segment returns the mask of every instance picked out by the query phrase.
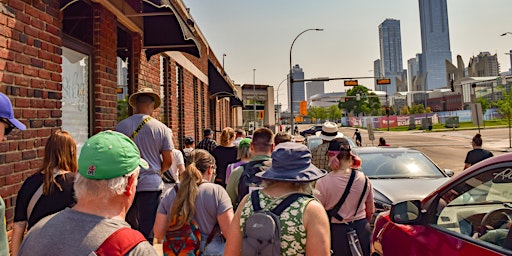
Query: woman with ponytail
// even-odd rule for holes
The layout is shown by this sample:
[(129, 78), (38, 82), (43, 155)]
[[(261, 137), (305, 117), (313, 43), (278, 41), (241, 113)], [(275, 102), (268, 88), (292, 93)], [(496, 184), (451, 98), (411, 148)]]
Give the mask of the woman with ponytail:
[[(361, 165), (361, 159), (352, 152), (347, 138), (336, 138), (330, 142), (328, 152), (329, 166), (334, 170), (316, 182), (317, 197), (327, 211), (330, 219), (331, 243), (332, 255), (352, 255), (347, 232), (355, 229), (361, 246), (361, 255), (370, 255), (370, 244), (371, 230), (369, 222), (372, 218), (375, 210), (374, 206), (373, 189), (371, 183), (359, 169)], [(348, 193), (343, 201), (342, 194)]]
[(21, 243), (26, 230), (29, 229), (42, 218), (60, 211), (75, 204), (74, 191), (73, 186), (76, 173), (78, 169), (77, 164), (77, 152), (76, 142), (69, 132), (63, 131), (57, 131), (50, 136), (47, 141), (45, 147), (44, 156), (41, 168), (34, 174), (26, 179), (18, 192), (16, 203), (12, 239), (12, 255), (17, 255)]
[[(216, 162), (212, 155), (205, 150), (195, 148), (187, 159), (188, 165), (180, 177), (180, 183), (176, 184), (177, 189), (169, 189), (163, 196), (159, 205), (154, 226), (154, 235), (159, 241), (163, 240), (167, 230), (177, 230), (194, 220), (197, 224), (201, 233), (202, 240), (201, 243), (202, 255), (223, 255), (224, 249), (224, 240), (222, 236), (227, 236), (228, 229), (234, 214), (230, 198), (224, 188), (219, 185), (213, 183), (216, 173)], [(216, 225), (218, 223), (221, 232), (215, 233), (210, 243), (205, 247), (206, 240)]]

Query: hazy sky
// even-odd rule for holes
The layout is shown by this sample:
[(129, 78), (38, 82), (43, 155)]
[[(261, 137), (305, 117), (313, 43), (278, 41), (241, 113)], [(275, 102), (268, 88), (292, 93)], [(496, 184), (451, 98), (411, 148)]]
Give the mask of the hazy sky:
[[(253, 69), (255, 69), (255, 84), (265, 84), (277, 87), (286, 76), (289, 70), (289, 52), (292, 41), (303, 30), (311, 28), (324, 28), (322, 32), (312, 31), (306, 32), (298, 38), (293, 47), (292, 57), (293, 65), (298, 64), (302, 67), (306, 78), (323, 77), (344, 77), (373, 76), (373, 61), (380, 58), (378, 38), (378, 25), (388, 18), (400, 20), (402, 41), (403, 67), (407, 69), (407, 60), (421, 52), (421, 39), (418, 0), (229, 0), (183, 0), (213, 51), (222, 64), (222, 54), (228, 55), (224, 58), (225, 69), (230, 78), (238, 84), (253, 84)], [(512, 47), (512, 35), (500, 36), (503, 32), (512, 31), (512, 0), (447, 0), (452, 59), (456, 64), (456, 56), (461, 55), (466, 67), (470, 58), (482, 51), (497, 53), (502, 72), (510, 69), (510, 57), (506, 55)], [(325, 92), (344, 91), (343, 81), (326, 82)], [(285, 81), (279, 88), (279, 102), (287, 109), (287, 89)], [(373, 80), (359, 80), (359, 83), (373, 89)]]

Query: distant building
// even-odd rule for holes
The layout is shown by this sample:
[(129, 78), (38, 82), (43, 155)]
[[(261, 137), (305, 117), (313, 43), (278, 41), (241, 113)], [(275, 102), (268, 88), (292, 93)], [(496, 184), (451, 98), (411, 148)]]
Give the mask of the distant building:
[(324, 85), (324, 81), (312, 81), (306, 83), (306, 99), (309, 100), (311, 96), (318, 94), (320, 94), (325, 92)]
[[(298, 114), (300, 109), (300, 102), (305, 100), (305, 83), (303, 82), (294, 82), (293, 85), (292, 93), (293, 101), (293, 110), (294, 114)], [(296, 65), (292, 67), (292, 75), (293, 79), (304, 79), (304, 73), (302, 69), (297, 63)]]
[(476, 56), (471, 58), (468, 65), (468, 71), (469, 77), (482, 77), (499, 76), (500, 72), (500, 66), (497, 58), (497, 54), (492, 55), (488, 52), (480, 52), (480, 54)]
[[(374, 61), (374, 67), (373, 74), (374, 72), (374, 77), (381, 77), (385, 76), (381, 73), (381, 61), (382, 60), (378, 59)], [(377, 80), (375, 79), (374, 83), (374, 87), (377, 91), (377, 88), (380, 88), (380, 85), (377, 85)]]
[(407, 63), (408, 65), (408, 70), (407, 68), (408, 74), (408, 91), (417, 91), (424, 90), (424, 81), (420, 81), (421, 78), (425, 78), (422, 76), (423, 72), (423, 61), (422, 54), (418, 53), (415, 58), (413, 58), (409, 59)]
[(445, 60), (449, 60), (451, 63), (451, 56), (448, 21), (447, 7), (446, 0), (419, 0), (420, 24), (421, 29), (422, 49), (424, 69), (423, 73), (426, 77), (425, 89), (430, 90), (447, 86), (447, 81), (448, 79), (446, 71)]
[[(401, 80), (403, 71), (401, 37), (400, 26), (400, 21), (393, 19), (387, 19), (379, 25), (379, 37), (381, 73), (386, 77), (391, 79), (391, 84), (385, 85), (377, 85), (376, 90), (386, 91), (390, 95), (402, 89), (397, 87), (397, 77)], [(401, 81), (406, 83), (408, 81)]]

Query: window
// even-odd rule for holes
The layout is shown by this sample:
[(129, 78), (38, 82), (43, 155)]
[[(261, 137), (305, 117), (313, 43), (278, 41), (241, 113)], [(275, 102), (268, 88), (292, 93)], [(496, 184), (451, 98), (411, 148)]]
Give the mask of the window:
[(502, 246), (512, 223), (512, 168), (494, 168), (481, 173), (467, 179), (463, 182), (452, 188), (438, 198), (437, 213), (437, 219), (434, 224), (439, 227), (471, 238), (475, 241), (484, 241), (498, 246)]
[(89, 136), (89, 66), (89, 56), (74, 50), (64, 47), (63, 47), (62, 70), (62, 129), (69, 132), (77, 142), (77, 150), (79, 155), (81, 148)]

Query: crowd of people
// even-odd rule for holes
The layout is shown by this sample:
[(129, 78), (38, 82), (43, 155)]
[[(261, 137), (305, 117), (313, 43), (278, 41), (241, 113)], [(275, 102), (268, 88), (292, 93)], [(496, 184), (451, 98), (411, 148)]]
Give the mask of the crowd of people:
[[(141, 89), (129, 97), (129, 103), (134, 109), (134, 114), (118, 124), (114, 131), (103, 131), (89, 138), (83, 146), (78, 157), (75, 139), (67, 131), (55, 131), (46, 142), (43, 161), (38, 171), (24, 181), (17, 195), (11, 246), (13, 255), (83, 255), (107, 253), (111, 255), (157, 255), (152, 243), (162, 243), (164, 255), (275, 255), (370, 255), (370, 222), (375, 210), (372, 184), (360, 169), (362, 160), (353, 153), (349, 143), (335, 123), (325, 122), (318, 134), (323, 143), (310, 151), (304, 144), (293, 142), (290, 134), (283, 132), (275, 134), (268, 128), (258, 128), (248, 139), (245, 131), (227, 127), (222, 130), (218, 144), (214, 137), (214, 130), (204, 129), (202, 140), (197, 143), (193, 137), (188, 136), (183, 139), (184, 147), (180, 149), (175, 148), (171, 129), (150, 116), (161, 103), (159, 96), (150, 89)], [(15, 128), (22, 130), (27, 128), (14, 118), (9, 99), (0, 93), (1, 117), (0, 140), (5, 141), (5, 136)], [(487, 152), (481, 150), (481, 137), (475, 136), (472, 141), (476, 151), (468, 155), (466, 161), (468, 165)], [(0, 255), (9, 255), (5, 226), (0, 226)], [(5, 205), (0, 199), (0, 218), (4, 218)], [(354, 136), (361, 145), (360, 133), (356, 130)], [(389, 146), (382, 137), (379, 146)], [(260, 241), (278, 241), (264, 244)]]

